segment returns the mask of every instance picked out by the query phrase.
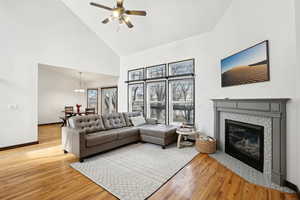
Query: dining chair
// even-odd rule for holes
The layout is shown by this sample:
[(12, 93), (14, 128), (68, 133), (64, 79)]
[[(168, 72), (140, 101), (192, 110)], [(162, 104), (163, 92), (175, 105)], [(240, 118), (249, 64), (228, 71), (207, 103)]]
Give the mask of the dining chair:
[(85, 114), (88, 115), (96, 114), (96, 112), (95, 108), (86, 108), (85, 110)]
[(68, 119), (73, 116), (74, 116), (74, 107), (72, 106), (65, 106), (64, 110), (65, 114), (65, 121), (64, 123), (67, 127), (68, 125)]

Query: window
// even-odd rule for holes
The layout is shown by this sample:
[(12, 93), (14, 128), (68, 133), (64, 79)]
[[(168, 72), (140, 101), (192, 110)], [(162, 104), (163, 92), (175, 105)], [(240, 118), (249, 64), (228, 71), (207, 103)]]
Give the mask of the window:
[(150, 118), (157, 119), (159, 123), (161, 123), (165, 124), (166, 122), (166, 81), (159, 81), (155, 82), (151, 82), (147, 83), (147, 89), (146, 93), (147, 99), (147, 117)]
[(129, 84), (128, 87), (128, 99), (129, 97), (128, 106), (128, 111), (131, 112), (142, 112), (144, 115), (144, 85), (143, 83), (140, 83), (136, 84)]
[(166, 76), (166, 64), (162, 64), (164, 65), (160, 65), (148, 67), (146, 69), (146, 75), (147, 79), (162, 78)]
[(141, 69), (137, 69), (128, 71), (128, 81), (136, 81), (143, 80), (144, 78), (144, 68), (139, 68)]
[(101, 88), (101, 97), (102, 95), (101, 102), (101, 110), (102, 114), (107, 114), (117, 112), (118, 108), (117, 108), (118, 90), (118, 88), (116, 87), (109, 87), (105, 88)]
[(194, 125), (195, 121), (195, 82), (194, 78), (195, 62), (194, 58), (177, 62), (173, 62), (168, 64), (164, 64), (151, 66), (144, 69), (137, 69), (128, 71), (128, 95), (128, 112), (141, 112), (148, 118), (156, 119), (160, 124), (171, 124), (180, 125), (183, 123), (191, 125)]
[(170, 80), (169, 83), (169, 124), (180, 124), (184, 123), (193, 125), (194, 123), (194, 79), (188, 78), (190, 79), (180, 79)]
[(95, 108), (96, 113), (98, 113), (98, 89), (87, 89), (87, 107), (90, 108)]
[(169, 66), (169, 76), (173, 76), (186, 75), (193, 74), (194, 72), (194, 59), (190, 59), (192, 60), (187, 60), (178, 62), (170, 63)]

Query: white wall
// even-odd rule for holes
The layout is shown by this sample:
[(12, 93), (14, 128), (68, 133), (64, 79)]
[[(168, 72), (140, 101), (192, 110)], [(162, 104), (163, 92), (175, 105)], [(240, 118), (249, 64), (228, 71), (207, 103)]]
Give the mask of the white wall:
[[(296, 22), (296, 30), (297, 48), (297, 58), (298, 58), (297, 62), (297, 66), (296, 69), (299, 70), (295, 73), (297, 77), (296, 78), (297, 83), (296, 84), (297, 100), (298, 102), (297, 107), (298, 105), (297, 114), (298, 120), (297, 127), (297, 131), (298, 137), (297, 141), (300, 141), (300, 122), (299, 124), (300, 118), (300, 78), (298, 78), (300, 75), (300, 2), (299, 0), (295, 0), (295, 4)], [(298, 166), (300, 166), (300, 148), (298, 148), (297, 155), (298, 162)], [(300, 186), (300, 171), (298, 174), (298, 186)]]
[[(37, 89), (38, 63), (49, 64), (56, 66), (60, 66), (71, 67), (83, 71), (97, 72), (105, 74), (118, 75), (119, 71), (119, 57), (101, 40), (75, 17), (69, 9), (59, 0), (28, 0), (24, 1), (14, 0), (0, 0), (0, 45), (0, 89), (1, 93), (0, 104), (0, 122), (1, 126), (0, 141), (0, 148), (35, 141), (37, 140)], [(8, 109), (10, 104), (18, 105), (16, 109)]]
[[(203, 132), (209, 135), (213, 135), (213, 109), (212, 98), (223, 98), (227, 97), (232, 98), (293, 98), (288, 107), (287, 162), (288, 180), (300, 185), (299, 173), (299, 168), (295, 159), (300, 142), (296, 139), (297, 135), (297, 116), (296, 112), (297, 104), (295, 100), (296, 96), (296, 60), (294, 0), (277, 1), (269, 0), (252, 0), (247, 1), (233, 0), (232, 4), (213, 31), (212, 32), (144, 51), (133, 55), (121, 58), (120, 80), (119, 83), (120, 90), (119, 99), (127, 99), (127, 85), (123, 83), (127, 78), (128, 65), (131, 68), (143, 67), (151, 65), (165, 63), (190, 58), (196, 58), (196, 125)], [(270, 41), (271, 82), (269, 82), (224, 88), (220, 87), (221, 79), (220, 60), (225, 57), (251, 46), (266, 39)], [(120, 111), (127, 111), (127, 104), (120, 104)]]
[[(44, 124), (60, 122), (59, 116), (64, 116), (63, 110), (66, 105), (73, 106), (76, 111), (76, 104), (82, 105), (81, 110), (84, 111), (87, 106), (87, 93), (75, 93), (73, 89), (79, 88), (80, 79), (77, 71), (70, 69), (45, 65), (40, 64), (38, 70), (38, 124)], [(101, 114), (101, 87), (113, 86), (117, 85), (118, 77), (106, 75), (98, 74), (86, 73), (82, 72), (82, 88), (86, 90), (86, 89), (91, 88), (99, 88), (98, 103), (98, 110)]]
[[(75, 105), (78, 104), (82, 105), (82, 111), (86, 106), (86, 93), (75, 93), (73, 90), (79, 87), (79, 78), (74, 77), (66, 74), (67, 73), (61, 73), (56, 69), (52, 69), (52, 67), (40, 65), (38, 71), (38, 124), (44, 124), (60, 122), (59, 116), (64, 116), (63, 110), (66, 105), (72, 106), (76, 109)], [(82, 87), (86, 90), (86, 83), (82, 80)]]

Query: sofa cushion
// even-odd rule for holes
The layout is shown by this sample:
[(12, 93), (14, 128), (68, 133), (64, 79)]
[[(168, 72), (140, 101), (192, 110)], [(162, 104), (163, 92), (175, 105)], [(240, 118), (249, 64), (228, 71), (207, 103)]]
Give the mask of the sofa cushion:
[(123, 113), (127, 126), (133, 126), (132, 122), (131, 121), (131, 117), (136, 117), (141, 116), (143, 115), (139, 112), (125, 112), (127, 113)]
[(142, 135), (145, 135), (153, 137), (161, 138), (165, 138), (172, 135), (176, 134), (176, 130), (177, 128), (176, 126), (164, 125), (151, 125), (147, 124), (139, 127), (141, 136)]
[(98, 132), (86, 135), (86, 145), (87, 147), (91, 147), (107, 143), (112, 142), (117, 140), (118, 134), (113, 132), (101, 131), (102, 132)]
[(119, 113), (111, 113), (113, 114), (102, 115), (105, 128), (109, 130), (110, 129), (115, 129), (120, 128), (128, 126), (127, 125), (124, 118), (123, 114)]
[(92, 133), (105, 130), (104, 123), (103, 125), (102, 117), (99, 115), (87, 115), (85, 116), (79, 116), (73, 117), (69, 119), (69, 123), (71, 128), (77, 129), (88, 134), (91, 133)]
[(118, 139), (123, 139), (129, 137), (134, 137), (139, 136), (139, 128), (135, 127), (124, 127), (126, 128), (116, 129), (117, 131), (118, 129)]
[(135, 117), (131, 117), (131, 122), (133, 125), (134, 126), (140, 126), (146, 124), (146, 120), (145, 119), (143, 116), (139, 116)]

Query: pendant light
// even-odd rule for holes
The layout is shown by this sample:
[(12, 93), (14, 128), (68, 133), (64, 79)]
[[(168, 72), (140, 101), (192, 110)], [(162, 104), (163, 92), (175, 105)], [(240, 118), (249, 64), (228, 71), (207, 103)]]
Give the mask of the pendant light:
[(80, 79), (80, 83), (79, 88), (74, 90), (74, 92), (79, 93), (85, 93), (85, 90), (82, 86), (82, 72), (79, 72)]

